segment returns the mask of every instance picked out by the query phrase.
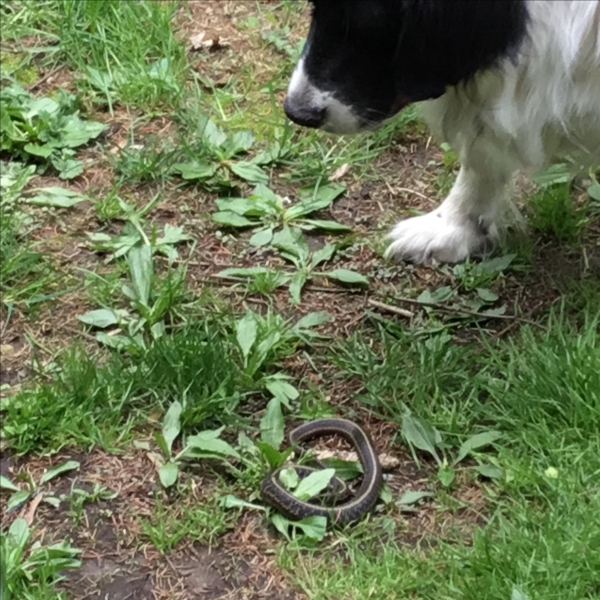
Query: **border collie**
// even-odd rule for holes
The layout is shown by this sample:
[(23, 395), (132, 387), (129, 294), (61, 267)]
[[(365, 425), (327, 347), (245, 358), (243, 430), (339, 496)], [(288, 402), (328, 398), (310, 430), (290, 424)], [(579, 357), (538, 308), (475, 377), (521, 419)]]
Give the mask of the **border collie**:
[(284, 111), (297, 124), (339, 134), (350, 134), (372, 130), (410, 104), (421, 101), (425, 117), (436, 134), (445, 138), (460, 157), (461, 169), (449, 196), (431, 213), (399, 222), (392, 232), (388, 255), (418, 263), (459, 262), (492, 249), (499, 235), (500, 226), (511, 205), (507, 198), (508, 187), (516, 170), (539, 171), (560, 154), (575, 157), (580, 166), (600, 164), (600, 0), (313, 0), (312, 22), (305, 49), (291, 79)]

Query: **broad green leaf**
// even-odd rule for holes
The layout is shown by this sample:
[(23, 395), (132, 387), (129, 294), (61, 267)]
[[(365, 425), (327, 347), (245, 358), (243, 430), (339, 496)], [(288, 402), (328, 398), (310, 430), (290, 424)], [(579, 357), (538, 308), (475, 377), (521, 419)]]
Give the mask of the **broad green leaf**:
[(31, 535), (29, 527), (24, 518), (17, 518), (11, 525), (9, 529), (8, 534), (12, 539), (15, 545), (22, 551), (24, 551), (29, 541)]
[(485, 260), (478, 264), (479, 269), (486, 271), (490, 273), (499, 273), (504, 271), (509, 268), (512, 263), (516, 257), (516, 254), (508, 254), (503, 256)]
[(179, 472), (179, 468), (177, 464), (173, 462), (168, 462), (160, 467), (159, 472), (159, 478), (163, 487), (168, 488), (175, 484), (177, 480)]
[(593, 199), (597, 201), (600, 201), (600, 183), (596, 182), (594, 182), (591, 186), (587, 188), (587, 192), (589, 196)]
[(149, 245), (133, 246), (127, 254), (127, 261), (133, 286), (136, 294), (136, 298), (144, 307), (149, 307), (150, 291), (152, 287), (154, 274), (153, 267), (152, 249)]
[(337, 458), (330, 458), (320, 461), (329, 468), (335, 469), (336, 476), (341, 479), (346, 481), (354, 479), (362, 475), (364, 471), (360, 462), (342, 460)]
[(267, 389), (289, 409), (290, 407), (289, 400), (294, 400), (299, 397), (299, 393), (297, 389), (286, 381), (279, 379), (272, 379), (266, 382)]
[(24, 490), (14, 493), (9, 499), (6, 509), (8, 512), (17, 508), (21, 505), (28, 501), (28, 499), (32, 496), (32, 492)]
[(64, 160), (56, 161), (52, 162), (59, 172), (59, 178), (66, 180), (72, 179), (80, 175), (84, 170), (84, 164), (82, 161), (69, 159), (70, 160)]
[(95, 335), (98, 342), (110, 348), (118, 350), (126, 350), (130, 348), (136, 344), (129, 338), (125, 336), (119, 335), (109, 335), (104, 332), (99, 332)]
[(213, 163), (205, 163), (191, 162), (189, 163), (178, 163), (174, 165), (171, 170), (173, 172), (178, 173), (186, 180), (199, 180), (203, 181), (209, 179), (214, 176), (217, 170), (217, 165)]
[(290, 208), (287, 212), (287, 218), (292, 219), (296, 219), (330, 206), (336, 198), (340, 196), (346, 190), (345, 186), (335, 183), (328, 183), (320, 186), (316, 191), (314, 188), (302, 188), (299, 192), (300, 202)]
[(27, 143), (23, 148), (26, 153), (43, 158), (46, 158), (50, 157), (55, 148), (49, 144), (45, 144), (43, 145), (31, 143)]
[(253, 235), (249, 241), (250, 245), (256, 247), (261, 247), (267, 245), (272, 241), (273, 237), (273, 228), (266, 228), (258, 231)]
[(42, 500), (48, 504), (49, 504), (55, 508), (59, 507), (61, 503), (61, 500), (51, 495), (44, 495)]
[(21, 491), (19, 487), (18, 487), (10, 481), (7, 477), (0, 475), (0, 490), (8, 490), (17, 492)]
[(248, 357), (257, 337), (257, 324), (255, 316), (252, 311), (248, 311), (244, 317), (237, 323), (236, 332), (236, 338), (245, 360)]
[(492, 303), (498, 301), (498, 296), (490, 290), (486, 288), (477, 288), (476, 290), (478, 297), (482, 300), (487, 303)]
[(165, 224), (163, 236), (157, 239), (156, 242), (157, 245), (174, 245), (190, 239), (189, 236), (183, 233), (183, 227), (181, 226), (177, 227), (170, 224)]
[(275, 234), (272, 241), (272, 245), (290, 255), (296, 257), (300, 260), (300, 264), (304, 264), (308, 260), (310, 253), (307, 241), (301, 231), (295, 228), (285, 226), (283, 229)]
[(276, 449), (279, 449), (284, 438), (284, 429), (285, 429), (283, 413), (281, 407), (281, 401), (276, 397), (270, 400), (267, 406), (266, 412), (260, 423), (261, 441)]
[(181, 425), (180, 420), (182, 412), (182, 404), (178, 401), (174, 401), (169, 408), (164, 418), (162, 428), (162, 435), (165, 441), (169, 456), (170, 456), (173, 443), (180, 433), (181, 429)]
[(456, 295), (455, 291), (449, 286), (443, 286), (431, 292), (428, 290), (426, 290), (419, 295), (416, 300), (421, 303), (426, 304), (438, 304), (446, 302), (451, 299)]
[(463, 460), (466, 456), (476, 449), (487, 446), (493, 443), (501, 437), (502, 437), (502, 433), (495, 431), (487, 431), (475, 435), (466, 440), (461, 446), (454, 462), (456, 464)]
[(231, 163), (229, 166), (232, 172), (239, 177), (251, 183), (260, 183), (267, 184), (269, 181), (269, 177), (260, 166), (257, 165), (250, 162), (240, 161), (239, 162)]
[(298, 474), (293, 467), (288, 467), (290, 468), (282, 469), (279, 473), (279, 479), (283, 485), (287, 490), (291, 490), (296, 489), (300, 481)]
[(224, 145), (223, 148), (228, 159), (229, 158), (240, 153), (248, 151), (255, 143), (255, 137), (251, 132), (247, 131), (238, 132), (228, 139)]
[[(228, 443), (218, 438), (208, 439), (201, 434), (189, 436), (186, 441), (186, 447), (184, 451), (185, 455), (194, 455), (206, 453), (210, 455), (216, 455), (224, 457), (228, 456), (232, 456), (239, 459), (240, 457), (239, 453)], [(200, 451), (199, 453), (192, 451)]]
[(291, 541), (289, 534), (289, 527), (296, 524), (277, 512), (271, 516), (271, 522), (280, 533), (289, 541)]
[(293, 491), (293, 495), (299, 499), (305, 501), (312, 499), (326, 489), (335, 475), (335, 469), (324, 469), (322, 470), (313, 472), (305, 478), (301, 480), (297, 488)]
[(210, 119), (206, 119), (203, 124), (203, 138), (210, 144), (216, 147), (222, 146), (227, 140), (227, 135), (222, 128), (217, 125)]
[(405, 492), (398, 502), (399, 505), (410, 506), (418, 503), (425, 498), (429, 498), (433, 497), (433, 493), (428, 492), (416, 491), (409, 491)]
[(299, 304), (301, 303), (301, 298), (302, 290), (304, 286), (308, 281), (308, 277), (306, 273), (299, 271), (292, 276), (290, 283), (289, 289), (292, 300), (294, 303)]
[(277, 331), (273, 331), (263, 340), (259, 344), (249, 363), (247, 371), (249, 375), (254, 375), (262, 365), (265, 359), (273, 348), (281, 339), (281, 333)]
[(292, 453), (294, 449), (290, 448), (282, 452), (277, 450), (267, 443), (262, 442), (258, 442), (257, 445), (262, 455), (266, 460), (271, 468), (274, 469), (278, 468), (284, 464), (287, 459)]
[(352, 284), (369, 285), (369, 279), (365, 276), (357, 272), (345, 269), (337, 269), (323, 274), (329, 279), (331, 279), (345, 283)]
[(301, 530), (307, 537), (316, 541), (320, 541), (324, 539), (326, 533), (327, 521), (326, 517), (320, 516), (312, 516), (314, 517), (309, 517), (297, 522), (293, 523), (293, 525)]
[(233, 212), (227, 211), (223, 211), (221, 212), (217, 212), (212, 215), (212, 220), (218, 224), (233, 227), (235, 228), (240, 227), (248, 227), (253, 226), (257, 223), (248, 219)]
[(506, 312), (506, 306), (502, 306), (500, 307), (486, 310), (481, 313), (484, 316), (495, 317), (504, 315)]
[(449, 487), (453, 483), (456, 474), (455, 470), (451, 467), (440, 467), (438, 474), (438, 478), (441, 484), (445, 487)]
[(434, 457), (440, 467), (442, 462), (437, 452), (436, 447), (441, 441), (441, 435), (431, 425), (419, 417), (406, 412), (402, 419), (402, 435), (406, 442), (411, 446), (429, 453)]
[(502, 478), (504, 474), (503, 470), (498, 467), (494, 465), (486, 464), (474, 466), (474, 470), (484, 477), (491, 479), (498, 479)]
[(44, 485), (59, 475), (74, 470), (78, 470), (80, 467), (80, 463), (77, 461), (67, 461), (67, 462), (54, 468), (47, 471), (42, 477), (40, 481), (40, 485)]
[(384, 483), (381, 488), (379, 496), (379, 499), (386, 504), (390, 505), (393, 501), (393, 498), (391, 490), (388, 485)]
[(306, 229), (310, 228), (313, 229), (319, 229), (327, 231), (338, 232), (344, 232), (351, 231), (352, 228), (337, 222), (328, 220), (308, 219), (302, 219), (298, 224)]
[(328, 261), (332, 258), (336, 251), (336, 246), (332, 244), (328, 244), (313, 254), (311, 261), (311, 267), (313, 268), (324, 262)]
[(258, 203), (249, 198), (220, 198), (215, 202), (220, 211), (227, 212), (232, 212), (242, 216), (263, 216), (264, 211)]
[(45, 188), (33, 190), (39, 192), (34, 196), (23, 200), (30, 204), (62, 208), (69, 208), (84, 201), (86, 198), (77, 192), (57, 187), (49, 187)]
[(103, 329), (113, 325), (117, 325), (123, 317), (128, 315), (127, 311), (121, 310), (101, 309), (97, 309), (78, 316), (77, 319), (86, 324), (95, 327)]
[(533, 179), (540, 187), (544, 188), (552, 186), (552, 185), (569, 183), (572, 179), (573, 175), (567, 164), (562, 163), (552, 165), (544, 171), (536, 175)]
[(108, 126), (101, 123), (81, 120), (78, 116), (74, 115), (69, 118), (61, 132), (60, 139), (60, 145), (63, 147), (74, 148), (86, 144), (91, 140), (99, 136), (102, 132), (106, 130)]
[(219, 504), (226, 508), (246, 508), (259, 510), (263, 511), (267, 510), (263, 506), (245, 501), (233, 495), (226, 495), (220, 499)]
[(325, 311), (318, 312), (313, 312), (308, 314), (298, 321), (294, 327), (294, 330), (298, 331), (315, 328), (332, 321), (334, 318), (331, 314)]
[(267, 185), (263, 184), (257, 184), (253, 192), (252, 198), (260, 199), (268, 204), (279, 208), (283, 208), (282, 199), (270, 189)]

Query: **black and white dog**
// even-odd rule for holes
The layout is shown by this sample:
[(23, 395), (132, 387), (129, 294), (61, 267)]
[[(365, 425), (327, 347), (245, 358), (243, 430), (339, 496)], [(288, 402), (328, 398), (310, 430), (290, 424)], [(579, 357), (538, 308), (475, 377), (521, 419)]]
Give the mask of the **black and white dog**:
[(490, 249), (497, 238), (502, 217), (510, 205), (505, 192), (516, 170), (538, 171), (560, 154), (574, 155), (582, 166), (600, 163), (600, 0), (313, 0), (312, 22), (305, 49), (291, 79), (285, 106), (286, 115), (296, 123), (338, 134), (350, 134), (373, 129), (411, 103), (420, 102), (429, 125), (458, 152), (462, 168), (448, 198), (432, 213), (399, 222), (392, 233), (388, 254), (418, 263), (459, 262)]

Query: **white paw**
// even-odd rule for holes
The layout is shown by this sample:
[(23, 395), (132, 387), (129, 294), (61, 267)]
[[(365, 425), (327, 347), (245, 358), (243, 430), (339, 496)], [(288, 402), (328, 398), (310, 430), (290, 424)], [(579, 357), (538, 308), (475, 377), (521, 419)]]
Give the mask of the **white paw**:
[(486, 226), (482, 223), (474, 220), (456, 219), (451, 221), (438, 209), (428, 214), (399, 222), (389, 236), (393, 241), (386, 251), (386, 256), (418, 264), (461, 263), (470, 257), (483, 255), (491, 251), (498, 236), (498, 231), (495, 225)]

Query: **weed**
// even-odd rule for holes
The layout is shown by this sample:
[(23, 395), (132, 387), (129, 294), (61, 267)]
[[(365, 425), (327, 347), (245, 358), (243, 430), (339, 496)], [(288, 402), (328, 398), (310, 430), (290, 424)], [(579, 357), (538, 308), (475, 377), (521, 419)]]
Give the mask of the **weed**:
[(212, 544), (218, 536), (231, 529), (235, 522), (231, 512), (226, 510), (218, 501), (210, 501), (201, 505), (197, 504), (194, 498), (192, 505), (175, 500), (175, 506), (166, 506), (161, 498), (157, 495), (155, 511), (151, 518), (140, 520), (144, 532), (158, 551), (162, 554), (168, 554), (184, 539), (204, 544)]
[(74, 148), (81, 146), (96, 138), (106, 129), (105, 125), (97, 122), (82, 120), (79, 116), (79, 108), (76, 97), (60, 89), (56, 100), (49, 98), (35, 99), (19, 86), (15, 85), (0, 92), (0, 106), (2, 110), (2, 118), (0, 130), (0, 149), (22, 160), (40, 160), (43, 166), (51, 164), (63, 179), (71, 179), (81, 174), (84, 169), (83, 163), (75, 158)]
[(17, 486), (6, 477), (0, 475), (0, 489), (14, 492), (8, 501), (7, 510), (9, 512), (19, 509), (27, 504), (36, 495), (42, 495), (42, 499), (54, 506), (57, 506), (58, 500), (51, 494), (46, 493), (41, 489), (46, 484), (56, 477), (66, 472), (79, 469), (80, 464), (76, 461), (68, 461), (46, 472), (37, 484), (27, 472), (28, 484), (27, 489), (22, 489)]
[(1, 533), (1, 549), (0, 558), (2, 569), (2, 580), (0, 584), (3, 599), (48, 600), (62, 596), (57, 594), (54, 585), (64, 578), (63, 571), (67, 569), (78, 569), (81, 565), (81, 561), (77, 558), (81, 551), (72, 547), (67, 541), (50, 546), (42, 546), (39, 541), (31, 544), (32, 534), (25, 520), (20, 517), (12, 523), (7, 534)]
[[(122, 295), (129, 300), (129, 309), (118, 309), (107, 307), (90, 311), (78, 317), (80, 321), (92, 327), (103, 329), (117, 326), (126, 330), (127, 335), (110, 335), (103, 331), (97, 333), (97, 340), (108, 347), (136, 352), (145, 347), (148, 335), (153, 339), (159, 339), (165, 332), (165, 319), (176, 310), (185, 297), (185, 268), (170, 272), (162, 281), (155, 273), (152, 253), (154, 248), (164, 251), (172, 257), (175, 248), (159, 238), (155, 246), (145, 245), (135, 245), (127, 249), (126, 261), (128, 268), (129, 281), (121, 286)], [(175, 232), (170, 240), (175, 242), (181, 239), (181, 232)], [(166, 228), (163, 240), (167, 239), (168, 230)]]
[(7, 163), (1, 162), (2, 175), (0, 181), (2, 196), (0, 203), (0, 279), (2, 291), (2, 303), (7, 306), (23, 303), (29, 305), (38, 301), (50, 287), (55, 276), (50, 264), (35, 248), (30, 239), (30, 233), (35, 227), (20, 206), (22, 190), (35, 174), (35, 166), (26, 167), (18, 163)]
[(77, 527), (84, 516), (85, 504), (111, 500), (117, 497), (118, 493), (112, 491), (96, 482), (91, 492), (83, 489), (72, 486), (69, 496), (61, 495), (60, 501), (69, 499), (69, 508), (67, 513), (73, 520), (73, 527)]
[(115, 172), (120, 175), (120, 182), (125, 183), (133, 183), (159, 181), (164, 181), (169, 175), (173, 166), (179, 155), (175, 148), (170, 145), (168, 141), (164, 142), (155, 136), (150, 136), (141, 144), (131, 144), (123, 149), (118, 156), (115, 165)]
[(255, 137), (251, 132), (245, 131), (238, 132), (230, 136), (220, 127), (206, 117), (202, 117), (199, 122), (194, 124), (196, 133), (191, 139), (197, 142), (186, 142), (183, 147), (185, 155), (197, 155), (192, 161), (175, 163), (172, 168), (172, 172), (180, 174), (186, 181), (196, 181), (201, 183), (208, 189), (230, 188), (234, 186), (231, 180), (232, 174), (243, 180), (256, 184), (265, 184), (269, 183), (269, 177), (262, 167), (275, 159), (270, 153), (264, 153), (249, 161), (242, 160), (238, 157), (250, 150), (255, 142)]
[(354, 271), (345, 269), (336, 269), (324, 272), (317, 272), (316, 268), (323, 263), (330, 260), (336, 252), (336, 245), (328, 244), (315, 253), (310, 252), (307, 241), (299, 230), (284, 226), (283, 230), (275, 234), (272, 240), (273, 246), (279, 250), (282, 257), (294, 264), (298, 271), (292, 275), (261, 267), (247, 268), (230, 268), (223, 271), (218, 275), (227, 276), (249, 277), (254, 280), (254, 286), (258, 278), (266, 278), (277, 283), (277, 287), (288, 284), (292, 303), (300, 303), (302, 291), (308, 281), (320, 277), (347, 284), (364, 286), (369, 284), (368, 278)]
[(571, 242), (577, 241), (588, 223), (585, 212), (574, 205), (571, 195), (571, 186), (567, 184), (557, 184), (548, 187), (533, 196), (530, 200), (531, 209), (530, 222), (535, 229), (545, 233), (550, 233), (562, 241)]
[(94, 94), (100, 92), (111, 110), (116, 101), (151, 109), (165, 105), (176, 106), (183, 89), (187, 68), (184, 45), (176, 37), (172, 28), (172, 21), (178, 4), (172, 3), (143, 2), (125, 3), (111, 0), (103, 2), (82, 3), (76, 0), (61, 0), (58, 4), (54, 23), (48, 23), (50, 31), (60, 31), (60, 53), (67, 63), (82, 76), (78, 83), (80, 88)]
[(484, 288), (492, 284), (505, 271), (510, 267), (515, 258), (515, 254), (509, 254), (504, 256), (477, 262), (468, 261), (462, 264), (456, 265), (453, 269), (454, 276), (458, 278), (462, 288), (467, 291), (471, 291), (480, 288)]
[(272, 242), (275, 231), (286, 225), (305, 230), (320, 230), (338, 232), (344, 232), (350, 229), (336, 222), (310, 218), (311, 214), (329, 207), (345, 191), (345, 187), (334, 183), (299, 190), (299, 202), (285, 209), (285, 201), (263, 185), (257, 186), (249, 199), (240, 198), (234, 199), (230, 198), (217, 200), (219, 211), (213, 214), (213, 220), (221, 225), (237, 228), (257, 228), (249, 243), (254, 246), (265, 246)]

